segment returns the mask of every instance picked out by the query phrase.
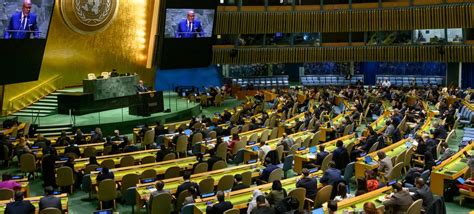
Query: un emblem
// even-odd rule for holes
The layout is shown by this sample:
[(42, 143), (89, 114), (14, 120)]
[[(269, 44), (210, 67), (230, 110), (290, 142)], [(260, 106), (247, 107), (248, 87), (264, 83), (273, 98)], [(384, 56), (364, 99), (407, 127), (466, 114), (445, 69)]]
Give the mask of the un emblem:
[(119, 0), (61, 0), (61, 7), (60, 11), (63, 18), (68, 27), (77, 32), (83, 34), (89, 34), (105, 30), (114, 18), (118, 10)]

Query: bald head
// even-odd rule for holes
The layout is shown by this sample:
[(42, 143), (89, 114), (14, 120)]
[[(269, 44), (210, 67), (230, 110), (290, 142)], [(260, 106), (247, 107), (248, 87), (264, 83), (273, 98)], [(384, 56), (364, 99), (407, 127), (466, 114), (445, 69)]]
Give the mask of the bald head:
[(187, 19), (189, 22), (193, 22), (194, 20), (195, 15), (194, 11), (190, 10), (192, 11), (188, 11), (187, 14)]
[(419, 188), (423, 187), (425, 184), (425, 182), (423, 178), (422, 177), (418, 177), (415, 181), (416, 186)]
[(30, 0), (26, 0), (23, 2), (22, 9), (22, 13), (26, 16), (28, 16), (31, 10), (31, 4)]

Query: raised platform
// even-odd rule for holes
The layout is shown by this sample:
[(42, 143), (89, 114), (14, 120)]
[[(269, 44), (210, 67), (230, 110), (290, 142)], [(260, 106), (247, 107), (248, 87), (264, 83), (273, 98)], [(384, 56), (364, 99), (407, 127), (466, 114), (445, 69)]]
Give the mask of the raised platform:
[[(115, 129), (122, 130), (122, 133), (129, 133), (135, 126), (146, 123), (154, 123), (158, 121), (165, 123), (184, 120), (188, 119), (201, 113), (201, 106), (196, 103), (189, 103), (186, 99), (179, 97), (175, 92), (163, 92), (164, 109), (170, 109), (172, 112), (166, 112), (156, 113), (146, 117), (130, 115), (128, 107), (115, 109), (82, 115), (80, 116), (74, 116), (58, 114), (54, 114), (44, 117), (37, 118), (30, 116), (21, 116), (17, 119), (21, 121), (30, 122), (34, 122), (40, 126), (38, 127), (48, 127), (48, 129), (54, 129), (55, 126), (60, 127), (65, 125), (63, 124), (72, 124), (73, 127), (80, 128), (85, 132), (89, 132), (97, 127), (100, 127), (105, 135), (111, 135)], [(66, 90), (69, 92), (78, 90), (77, 88)], [(58, 127), (58, 134), (62, 130)]]

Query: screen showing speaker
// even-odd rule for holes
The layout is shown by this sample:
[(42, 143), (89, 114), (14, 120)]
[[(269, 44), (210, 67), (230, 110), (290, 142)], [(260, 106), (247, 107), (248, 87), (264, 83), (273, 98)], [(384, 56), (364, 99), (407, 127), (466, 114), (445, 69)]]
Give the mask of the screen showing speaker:
[(38, 79), (40, 71), (51, 19), (52, 13), (54, 6), (55, 0), (10, 0), (4, 1), (0, 0), (0, 31), (3, 35), (0, 35), (0, 50), (2, 50), (2, 57), (0, 57), (0, 63), (2, 67), (0, 74), (3, 78), (0, 78), (0, 85), (10, 84), (23, 82), (34, 81)]
[(11, 0), (0, 3), (0, 17), (3, 17), (7, 19), (0, 20), (0, 29), (3, 29), (2, 39), (46, 39), (49, 27), (54, 4), (54, 0), (31, 1), (31, 0)]
[(167, 0), (161, 5), (160, 12), (160, 21), (158, 37), (158, 45), (155, 57), (157, 64), (160, 69), (193, 68), (202, 67), (206, 67), (210, 65), (212, 53), (212, 46), (215, 40), (213, 33), (215, 22), (214, 22), (216, 14), (217, 1), (213, 0), (201, 0), (197, 1), (181, 0)]

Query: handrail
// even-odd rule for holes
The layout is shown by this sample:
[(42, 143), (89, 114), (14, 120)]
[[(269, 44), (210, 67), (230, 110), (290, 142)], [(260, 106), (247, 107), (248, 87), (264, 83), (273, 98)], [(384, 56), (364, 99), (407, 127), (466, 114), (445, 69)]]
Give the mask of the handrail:
[[(59, 89), (63, 88), (62, 81), (63, 77), (59, 75), (57, 75), (53, 77), (22, 93), (16, 96), (9, 99), (9, 109), (8, 114), (11, 114), (22, 109), (23, 108), (37, 101), (58, 89)], [(31, 95), (32, 97), (32, 92), (34, 92), (37, 91), (40, 95), (37, 97), (35, 97), (30, 100), (26, 100), (26, 102), (22, 102), (20, 101), (25, 101), (25, 99), (30, 97)], [(20, 106), (17, 108), (15, 108), (15, 104), (17, 104), (18, 102)], [(50, 89), (48, 91), (48, 88), (52, 88)]]

